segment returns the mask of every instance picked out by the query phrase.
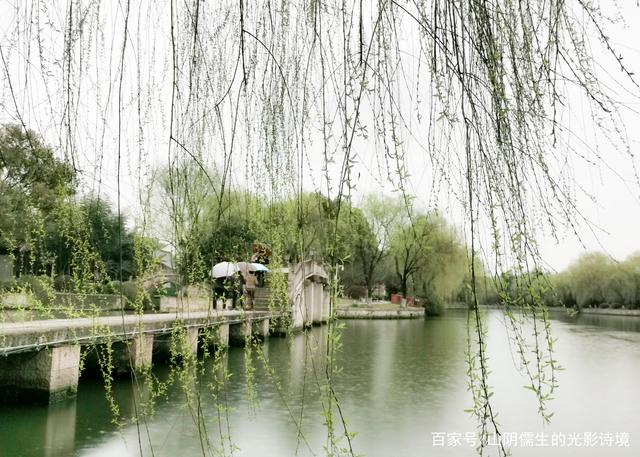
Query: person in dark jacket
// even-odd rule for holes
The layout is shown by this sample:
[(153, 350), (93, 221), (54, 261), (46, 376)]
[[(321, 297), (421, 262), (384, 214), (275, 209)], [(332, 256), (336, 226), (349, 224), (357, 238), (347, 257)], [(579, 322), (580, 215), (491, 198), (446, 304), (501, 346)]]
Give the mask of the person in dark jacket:
[(225, 292), (226, 296), (232, 299), (232, 308), (235, 309), (239, 307), (242, 294), (243, 290), (243, 284), (244, 282), (241, 274), (236, 273), (231, 276), (225, 278)]
[(226, 278), (222, 277), (220, 278), (214, 278), (213, 285), (214, 305), (218, 299), (222, 299), (223, 304), (222, 306), (224, 310), (224, 302), (226, 297), (225, 292), (225, 282)]

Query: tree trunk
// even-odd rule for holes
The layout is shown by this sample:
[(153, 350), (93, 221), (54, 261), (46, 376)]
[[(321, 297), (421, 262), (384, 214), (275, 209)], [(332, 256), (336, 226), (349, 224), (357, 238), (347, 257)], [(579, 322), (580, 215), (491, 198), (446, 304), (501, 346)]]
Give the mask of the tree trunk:
[(373, 288), (372, 281), (368, 281), (365, 279), (366, 286), (367, 292), (367, 303), (371, 304), (372, 300)]
[(407, 276), (403, 276), (401, 280), (401, 292), (403, 297), (406, 298), (407, 296), (408, 287), (407, 282), (408, 284), (408, 278)]

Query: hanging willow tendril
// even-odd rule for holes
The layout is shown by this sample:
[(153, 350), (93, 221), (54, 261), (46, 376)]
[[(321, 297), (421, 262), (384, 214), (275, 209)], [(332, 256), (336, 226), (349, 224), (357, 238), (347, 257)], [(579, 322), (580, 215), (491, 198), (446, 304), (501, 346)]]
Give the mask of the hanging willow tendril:
[[(638, 82), (607, 34), (620, 19), (607, 17), (597, 2), (485, 0), (306, 0), (117, 2), (69, 0), (63, 9), (44, 0), (16, 3), (0, 49), (4, 68), (2, 85), (6, 108), (24, 130), (37, 127), (68, 165), (77, 186), (101, 200), (110, 194), (117, 203), (119, 262), (112, 291), (127, 299), (138, 316), (148, 310), (152, 295), (142, 287), (131, 292), (123, 277), (124, 207), (135, 214), (134, 262), (139, 283), (152, 279), (158, 266), (153, 263), (154, 238), (165, 241), (181, 276), (177, 288), (209, 287), (208, 273), (224, 248), (229, 261), (237, 258), (246, 240), (270, 243), (274, 270), (321, 255), (330, 270), (331, 309), (322, 363), (313, 367), (327, 426), (326, 454), (355, 456), (353, 440), (333, 385), (340, 371), (334, 357), (342, 342), (334, 311), (340, 289), (338, 270), (346, 261), (342, 223), (350, 214), (361, 168), (375, 175), (376, 182), (400, 194), (409, 219), (414, 220), (415, 199), (437, 203), (439, 193), (453, 196), (466, 211), (471, 303), (467, 353), (469, 387), (481, 437), (479, 453), (484, 453), (490, 434), (501, 435), (493, 406), (484, 318), (478, 304), (481, 259), (487, 263), (505, 310), (505, 321), (521, 367), (546, 422), (553, 416), (548, 406), (557, 385), (557, 364), (549, 319), (541, 297), (549, 286), (542, 272), (536, 236), (544, 226), (555, 238), (564, 228), (576, 234), (586, 221), (576, 204), (576, 186), (565, 164), (576, 159), (608, 168), (607, 158), (571, 130), (572, 99), (584, 100), (598, 136), (626, 155), (638, 186), (640, 179), (622, 120), (625, 107), (604, 79), (606, 74), (591, 50), (596, 41), (624, 78), (618, 85), (631, 97), (638, 97)], [(174, 383), (179, 383), (200, 434), (203, 455), (234, 455), (225, 386), (229, 382), (224, 353), (204, 352), (213, 367), (206, 383), (203, 363), (186, 349), (185, 336), (176, 330), (171, 339), (171, 375), (162, 381), (149, 371), (131, 379), (134, 384), (149, 390), (137, 415), (145, 419)], [(91, 239), (89, 210), (78, 205), (73, 193), (59, 193), (52, 213), (71, 260), (71, 290), (84, 293), (99, 292), (98, 281), (111, 275)], [(49, 221), (36, 212), (34, 229), (17, 240), (2, 233), (4, 246), (25, 272), (55, 278), (56, 253), (47, 251), (44, 228)], [(256, 397), (254, 378), (256, 356), (273, 384), (278, 384), (263, 352), (249, 336), (244, 347), (249, 400)], [(114, 420), (119, 420), (118, 407), (111, 393), (113, 365), (110, 342), (96, 347)], [(269, 311), (283, 311), (290, 297), (285, 275), (272, 275)], [(211, 440), (201, 402), (213, 400), (219, 443)], [(219, 227), (225, 224), (241, 226), (246, 237), (222, 245)], [(416, 163), (430, 172), (431, 187), (414, 196)], [(51, 309), (44, 299), (40, 312), (63, 317), (91, 316), (72, 307)], [(301, 441), (303, 411), (287, 406)], [(333, 224), (313, 226), (313, 214), (321, 210)], [(284, 314), (273, 329), (291, 331), (291, 316)], [(140, 444), (149, 430), (137, 428)], [(16, 285), (13, 291), (35, 289)], [(504, 281), (507, 270), (515, 281)], [(533, 336), (523, 333), (531, 324)]]

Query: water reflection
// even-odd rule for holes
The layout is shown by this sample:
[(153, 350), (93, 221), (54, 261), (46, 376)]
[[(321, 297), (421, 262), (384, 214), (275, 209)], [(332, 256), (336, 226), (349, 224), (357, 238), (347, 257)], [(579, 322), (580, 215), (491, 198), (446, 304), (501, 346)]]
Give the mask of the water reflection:
[(75, 449), (76, 406), (75, 400), (61, 404), (51, 405), (48, 409), (44, 440), (45, 457), (51, 457), (61, 455), (71, 455)]
[(618, 332), (640, 332), (640, 318), (636, 318), (628, 316), (604, 315), (579, 313), (581, 314), (574, 314), (561, 310), (551, 310), (553, 318), (566, 323), (575, 324), (572, 329), (577, 330), (585, 329), (586, 331), (593, 330), (601, 331), (605, 329), (609, 329)]
[(76, 439), (75, 433), (76, 425), (76, 400), (71, 400), (50, 406), (6, 407), (0, 409), (0, 456), (41, 456), (52, 457), (73, 455)]

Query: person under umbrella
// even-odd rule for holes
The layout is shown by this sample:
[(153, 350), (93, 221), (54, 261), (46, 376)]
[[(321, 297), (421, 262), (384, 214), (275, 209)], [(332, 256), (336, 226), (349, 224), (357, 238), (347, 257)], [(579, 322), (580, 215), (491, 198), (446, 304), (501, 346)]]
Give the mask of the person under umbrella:
[(231, 298), (232, 302), (232, 308), (236, 308), (237, 299), (242, 292), (242, 285), (243, 281), (237, 264), (232, 262), (221, 262), (213, 266), (211, 274), (214, 280), (213, 284), (214, 292), (214, 301), (221, 297), (224, 301), (227, 298)]
[(253, 309), (254, 305), (255, 294), (255, 290), (257, 285), (257, 279), (256, 275), (251, 272), (248, 272), (243, 276), (244, 280), (244, 292), (247, 299), (247, 309)]

